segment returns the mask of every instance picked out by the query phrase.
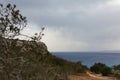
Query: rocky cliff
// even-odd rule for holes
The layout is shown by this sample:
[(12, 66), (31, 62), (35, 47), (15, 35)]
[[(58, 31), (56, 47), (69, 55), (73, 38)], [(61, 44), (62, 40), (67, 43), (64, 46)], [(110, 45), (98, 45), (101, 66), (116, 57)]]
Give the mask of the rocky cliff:
[(80, 64), (82, 63), (75, 63), (67, 61), (63, 59), (57, 57), (49, 53), (48, 49), (47, 51), (47, 46), (42, 42), (29, 41), (14, 39), (7, 39), (0, 37), (0, 80), (67, 80), (67, 76), (70, 74), (78, 72), (83, 72), (85, 71), (85, 67)]
[(41, 75), (45, 75), (47, 73), (43, 71), (48, 68), (43, 68), (48, 65), (46, 64), (45, 63), (44, 67), (42, 63), (44, 63), (42, 59), (42, 57), (46, 56), (49, 53), (47, 49), (47, 46), (42, 42), (29, 41), (14, 39), (6, 39), (2, 37), (0, 37), (0, 80), (44, 80), (46, 79), (42, 79), (46, 77), (41, 77)]
[(24, 52), (22, 53), (33, 51), (31, 52), (35, 51), (36, 53), (47, 54), (48, 53), (47, 46), (42, 42), (29, 41), (16, 39), (7, 39), (0, 37), (0, 48), (3, 49), (9, 50), (13, 49), (13, 47), (19, 48), (19, 52), (18, 50), (19, 53)]

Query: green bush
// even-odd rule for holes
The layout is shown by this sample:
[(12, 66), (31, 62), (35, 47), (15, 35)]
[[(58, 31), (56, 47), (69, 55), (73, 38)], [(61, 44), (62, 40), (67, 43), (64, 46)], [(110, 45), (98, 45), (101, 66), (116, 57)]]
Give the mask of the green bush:
[(100, 63), (95, 63), (94, 65), (90, 67), (90, 70), (93, 72), (98, 73), (96, 74), (101, 73), (102, 69), (107, 65)]
[(111, 72), (111, 68), (106, 66), (106, 68), (105, 66), (101, 72), (103, 76), (108, 76)]
[(106, 76), (110, 74), (111, 74), (111, 68), (102, 63), (95, 63), (94, 65), (90, 67), (90, 70), (95, 73), (100, 74), (100, 73), (104, 76)]

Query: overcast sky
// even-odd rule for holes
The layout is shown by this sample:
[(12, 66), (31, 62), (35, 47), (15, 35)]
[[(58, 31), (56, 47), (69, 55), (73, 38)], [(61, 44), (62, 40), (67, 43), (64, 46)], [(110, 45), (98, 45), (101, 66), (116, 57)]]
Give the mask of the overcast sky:
[(28, 24), (27, 28), (22, 32), (29, 35), (30, 35), (36, 32), (39, 32), (41, 27), (44, 26), (46, 27), (45, 34), (45, 35), (42, 40), (44, 42), (45, 42), (48, 47), (49, 51), (95, 51), (114, 50), (120, 50), (120, 0), (0, 0), (0, 2), (4, 4), (8, 3), (12, 3), (17, 5), (17, 9), (20, 9), (21, 13), (25, 16), (26, 16), (28, 20)]

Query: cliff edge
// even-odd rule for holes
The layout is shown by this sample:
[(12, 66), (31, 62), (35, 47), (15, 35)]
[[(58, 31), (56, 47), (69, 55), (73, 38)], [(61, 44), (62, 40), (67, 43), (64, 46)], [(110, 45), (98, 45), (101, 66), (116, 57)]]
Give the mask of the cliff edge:
[(2, 37), (0, 37), (0, 79), (3, 80), (66, 80), (68, 79), (68, 75), (78, 73), (85, 72), (86, 68), (85, 66), (84, 66), (79, 62), (74, 63), (60, 58), (53, 55), (47, 50), (47, 46), (42, 42), (29, 41), (14, 39), (6, 39)]

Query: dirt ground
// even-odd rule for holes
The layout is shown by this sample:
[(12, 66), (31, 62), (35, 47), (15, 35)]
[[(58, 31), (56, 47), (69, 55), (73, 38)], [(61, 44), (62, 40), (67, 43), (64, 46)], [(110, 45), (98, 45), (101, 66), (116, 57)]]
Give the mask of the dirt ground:
[(73, 75), (69, 76), (69, 80), (115, 80), (115, 78), (111, 77), (106, 77), (98, 75), (88, 72), (86, 72), (86, 74)]

